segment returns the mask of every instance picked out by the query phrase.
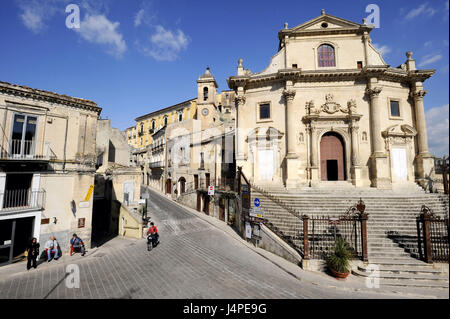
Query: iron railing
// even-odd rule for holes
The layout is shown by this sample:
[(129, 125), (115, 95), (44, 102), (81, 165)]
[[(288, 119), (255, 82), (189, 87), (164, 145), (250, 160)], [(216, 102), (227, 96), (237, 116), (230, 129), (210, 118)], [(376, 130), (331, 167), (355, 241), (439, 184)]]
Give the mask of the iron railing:
[(335, 245), (336, 239), (341, 238), (348, 244), (354, 258), (367, 261), (367, 238), (366, 227), (367, 215), (364, 213), (355, 213), (337, 217), (327, 216), (315, 216), (311, 218), (305, 215), (303, 217), (303, 228), (300, 232), (299, 238), (299, 244), (302, 255), (306, 259), (325, 259), (332, 252)]
[(149, 163), (149, 167), (152, 168), (160, 168), (165, 166), (164, 163), (164, 161), (155, 161), (157, 162), (153, 162)]
[(17, 211), (31, 209), (40, 209), (44, 207), (46, 194), (44, 190), (38, 190), (34, 191), (30, 189), (14, 189), (12, 190), (5, 190), (5, 192), (0, 194), (0, 213), (4, 212)]
[(422, 205), (421, 213), (417, 218), (418, 242), (419, 257), (427, 263), (440, 262), (449, 262), (449, 238), (448, 234), (449, 222), (448, 218), (442, 219), (434, 214), (431, 209), (424, 205)]
[(0, 159), (15, 160), (28, 160), (32, 159), (35, 160), (40, 159), (44, 159), (48, 160), (51, 156), (50, 144), (45, 142), (45, 150), (41, 153), (37, 146), (36, 140), (24, 140), (12, 139), (6, 146), (6, 148), (2, 148), (0, 154)]

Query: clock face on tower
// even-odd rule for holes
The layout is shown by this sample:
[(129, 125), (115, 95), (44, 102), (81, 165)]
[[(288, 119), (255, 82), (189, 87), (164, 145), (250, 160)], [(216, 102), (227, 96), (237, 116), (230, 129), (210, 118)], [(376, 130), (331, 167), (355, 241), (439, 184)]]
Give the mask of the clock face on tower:
[(209, 110), (206, 108), (205, 107), (202, 111), (203, 116), (207, 116), (209, 114)]

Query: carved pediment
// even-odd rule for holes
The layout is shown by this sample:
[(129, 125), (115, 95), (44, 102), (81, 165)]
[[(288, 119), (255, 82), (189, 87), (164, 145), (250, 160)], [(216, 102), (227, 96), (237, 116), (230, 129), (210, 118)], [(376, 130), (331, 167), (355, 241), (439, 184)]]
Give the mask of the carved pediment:
[(291, 30), (295, 32), (302, 31), (306, 31), (319, 30), (321, 29), (325, 31), (322, 25), (324, 23), (328, 24), (327, 25), (326, 29), (347, 29), (351, 28), (358, 29), (361, 25), (357, 23), (347, 20), (333, 16), (324, 13), (324, 14), (304, 23), (297, 26), (291, 29)]
[(411, 137), (411, 138), (417, 135), (417, 131), (411, 126), (406, 124), (403, 125), (397, 124), (389, 127), (383, 132), (382, 133), (383, 137), (387, 138), (390, 137)]
[(264, 139), (269, 140), (280, 139), (283, 137), (284, 133), (281, 132), (275, 128), (271, 127), (258, 127), (254, 129), (248, 134), (248, 141), (256, 139), (258, 140), (262, 140)]

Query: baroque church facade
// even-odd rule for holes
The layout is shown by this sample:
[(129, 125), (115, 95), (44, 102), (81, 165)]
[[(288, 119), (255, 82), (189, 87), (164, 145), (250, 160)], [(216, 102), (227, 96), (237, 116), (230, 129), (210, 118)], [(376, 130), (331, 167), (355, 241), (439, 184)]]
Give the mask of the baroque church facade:
[(239, 59), (238, 73), (227, 80), (230, 88), (236, 92), (236, 165), (242, 167), (245, 175), (255, 184), (263, 185), (284, 186), (291, 189), (307, 186), (321, 186), (330, 181), (340, 181), (359, 187), (371, 187), (389, 189), (396, 185), (424, 184), (427, 178), (434, 174), (433, 157), (429, 154), (423, 98), (427, 92), (422, 83), (434, 74), (435, 70), (417, 70), (411, 52), (406, 53), (406, 62), (398, 67), (390, 67), (372, 44), (370, 34), (374, 28), (364, 22), (360, 24), (326, 14), (322, 9), (322, 14), (318, 17), (293, 28), (287, 26), (278, 33), (279, 51), (272, 58), (268, 67), (260, 73), (254, 73), (244, 68), (242, 59)]

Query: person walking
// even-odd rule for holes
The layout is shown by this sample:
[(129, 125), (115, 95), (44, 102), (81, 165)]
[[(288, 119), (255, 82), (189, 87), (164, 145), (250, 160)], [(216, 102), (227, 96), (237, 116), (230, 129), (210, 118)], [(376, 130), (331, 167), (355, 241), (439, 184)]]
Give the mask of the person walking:
[(37, 259), (39, 255), (39, 251), (40, 245), (37, 241), (37, 238), (32, 238), (30, 242), (28, 243), (26, 248), (27, 264), (27, 270), (30, 270), (32, 266), (35, 270), (37, 267)]

